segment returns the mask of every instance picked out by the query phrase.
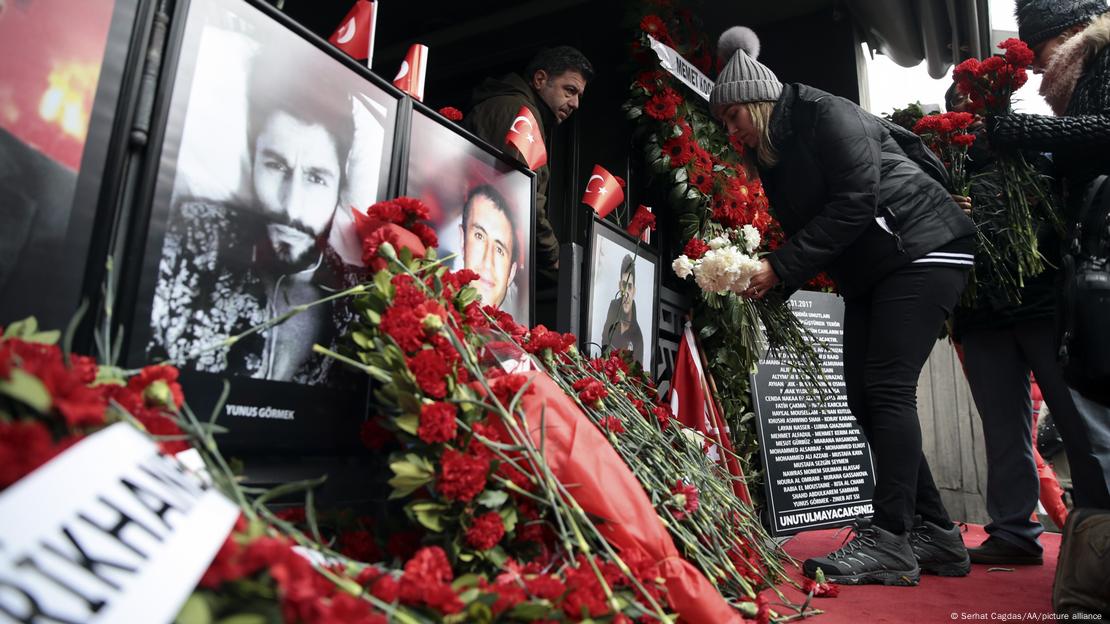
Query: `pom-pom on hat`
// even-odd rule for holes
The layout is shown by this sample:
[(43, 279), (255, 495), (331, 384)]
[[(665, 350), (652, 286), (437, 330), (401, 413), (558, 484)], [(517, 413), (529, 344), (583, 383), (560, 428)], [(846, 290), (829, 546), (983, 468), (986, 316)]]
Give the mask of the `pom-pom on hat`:
[(756, 60), (760, 50), (760, 44), (757, 36), (749, 27), (735, 26), (723, 32), (718, 42), (718, 58), (725, 63), (711, 92), (710, 103), (711, 110), (716, 112), (731, 104), (764, 101), (777, 101), (784, 87), (771, 70)]
[(1019, 29), (1019, 38), (1032, 47), (1059, 35), (1073, 26), (1084, 24), (1092, 18), (1107, 11), (1106, 0), (1017, 0), (1015, 13)]

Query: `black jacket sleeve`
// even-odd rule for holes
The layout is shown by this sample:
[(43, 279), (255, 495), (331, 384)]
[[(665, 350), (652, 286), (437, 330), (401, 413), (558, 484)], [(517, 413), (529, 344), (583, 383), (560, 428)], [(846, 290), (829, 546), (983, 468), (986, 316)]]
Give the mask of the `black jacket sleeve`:
[(817, 102), (815, 133), (812, 143), (816, 161), (821, 170), (827, 190), (825, 202), (820, 211), (768, 258), (777, 275), (787, 288), (796, 287), (804, 283), (837, 257), (864, 232), (876, 215), (881, 167), (881, 140), (877, 132), (865, 123), (860, 109), (852, 103), (828, 96)]
[(1048, 152), (1053, 152), (1074, 149), (1085, 149), (1110, 147), (1110, 114), (1094, 114), (1057, 117), (1034, 114), (1013, 113), (1006, 115), (995, 116), (989, 123), (989, 138), (994, 147), (1027, 149)]
[(1110, 45), (1091, 60), (1079, 82), (1068, 105), (1069, 115), (1061, 116), (1050, 116), (1030, 114), (1013, 114), (996, 116), (988, 119), (988, 134), (993, 147), (1026, 149), (1044, 152), (1060, 152), (1076, 150), (1102, 151), (1110, 146)]

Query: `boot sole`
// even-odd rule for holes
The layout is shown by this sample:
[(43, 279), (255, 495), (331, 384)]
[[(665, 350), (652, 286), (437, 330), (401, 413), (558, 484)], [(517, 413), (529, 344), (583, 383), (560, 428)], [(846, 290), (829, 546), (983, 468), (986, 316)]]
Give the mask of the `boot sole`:
[(921, 569), (922, 573), (935, 575), (945, 577), (960, 577), (967, 576), (971, 570), (971, 559), (967, 557), (964, 561), (939, 564), (922, 564)]
[(861, 573), (856, 575), (839, 575), (826, 573), (826, 579), (831, 583), (847, 585), (879, 584), (889, 586), (915, 586), (919, 583), (921, 569), (916, 567), (912, 570), (900, 571), (887, 570)]
[(1043, 557), (1029, 556), (1017, 556), (1011, 555), (1007, 556), (1003, 555), (996, 556), (972, 555), (971, 562), (976, 564), (997, 565), (1023, 565), (1034, 566), (1043, 565)]

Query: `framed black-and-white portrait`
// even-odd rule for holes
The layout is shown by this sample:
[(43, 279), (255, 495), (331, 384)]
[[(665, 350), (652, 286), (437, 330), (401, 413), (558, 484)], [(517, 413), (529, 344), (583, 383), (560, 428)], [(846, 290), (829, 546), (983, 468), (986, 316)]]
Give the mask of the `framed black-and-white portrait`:
[(595, 218), (591, 226), (588, 262), (585, 272), (588, 288), (588, 293), (584, 326), (583, 348), (592, 356), (597, 357), (618, 349), (630, 351), (634, 359), (640, 363), (645, 371), (653, 371), (657, 321), (658, 255), (641, 242), (607, 221)]
[[(144, 0), (30, 0), (0, 2), (0, 325), (34, 314), (42, 327), (65, 328), (84, 297), (98, 294), (111, 231), (113, 194), (121, 148), (127, 139), (127, 129), (116, 126), (132, 92), (132, 76), (141, 58), (139, 42), (146, 42), (153, 4)], [(91, 345), (79, 344), (74, 347), (84, 351)]]
[(467, 268), (477, 272), (481, 279), (473, 283), (485, 303), (509, 312), (518, 323), (532, 325), (533, 277), (532, 247), (534, 222), (534, 175), (516, 161), (498, 152), (457, 125), (420, 105), (413, 110), (408, 151), (407, 178), (404, 195), (420, 198), (429, 206), (432, 226), (437, 230), (440, 257), (454, 253), (453, 270)]
[(359, 415), (366, 383), (312, 348), (318, 344), (333, 350), (340, 344), (352, 314), (342, 301), (309, 308), (279, 325), (249, 334), (250, 329), (348, 286), (361, 265), (361, 248), (350, 213), (389, 196), (395, 184), (392, 172), (399, 114), (403, 109), (402, 94), (265, 4), (232, 0), (189, 0), (178, 12), (180, 26), (169, 49), (175, 52), (163, 83), (162, 124), (152, 137), (161, 141), (151, 178), (149, 219), (136, 224), (137, 256), (144, 259), (137, 284), (129, 353), (132, 363), (164, 360), (179, 363), (190, 399), (199, 408), (214, 404), (225, 377), (231, 382), (231, 393), (220, 422), (232, 430), (228, 443), (309, 449), (350, 438), (350, 423), (334, 421)]

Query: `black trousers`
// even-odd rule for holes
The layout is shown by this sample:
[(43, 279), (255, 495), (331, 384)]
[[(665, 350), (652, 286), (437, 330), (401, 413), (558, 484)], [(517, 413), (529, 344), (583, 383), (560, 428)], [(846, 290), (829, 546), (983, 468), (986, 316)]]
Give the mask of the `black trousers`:
[[(963, 336), (965, 372), (982, 421), (987, 461), (987, 511), (991, 519), (985, 532), (1031, 552), (1040, 553), (1042, 549), (1038, 539), (1043, 530), (1041, 524), (1030, 519), (1037, 506), (1040, 488), (1033, 451), (1032, 434), (1032, 403), (1030, 395), (1030, 370), (1034, 374), (1054, 418), (1063, 424), (1060, 429), (1070, 431), (1080, 419), (1056, 356), (1055, 322), (1049, 318), (1023, 321), (1004, 327), (967, 329)], [(1090, 457), (1089, 448), (1084, 452), (1067, 447), (1069, 460), (1074, 456), (1081, 467), (1080, 473), (1086, 476), (1088, 467), (1093, 465), (1098, 482), (1097, 462), (1083, 463), (1082, 457)]]
[(875, 463), (874, 524), (894, 533), (902, 533), (911, 528), (915, 513), (942, 526), (948, 526), (950, 521), (923, 454), (916, 393), (920, 373), (937, 339), (944, 321), (953, 309), (966, 283), (967, 271), (961, 268), (923, 264), (910, 264), (884, 277), (865, 295), (846, 301), (844, 332), (844, 372), (848, 404), (869, 442)]

